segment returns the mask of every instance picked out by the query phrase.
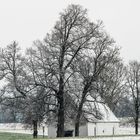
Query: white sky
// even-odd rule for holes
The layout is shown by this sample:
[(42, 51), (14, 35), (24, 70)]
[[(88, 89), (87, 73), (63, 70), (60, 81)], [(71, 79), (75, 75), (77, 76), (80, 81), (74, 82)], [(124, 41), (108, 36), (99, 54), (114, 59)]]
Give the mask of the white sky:
[(58, 20), (59, 14), (61, 12), (66, 8), (68, 4), (79, 4), (88, 9), (88, 14), (89, 18), (93, 21), (100, 19), (104, 21), (105, 28), (110, 35), (115, 39), (118, 45), (122, 47), (121, 55), (127, 63), (130, 60), (136, 59), (140, 62), (140, 39), (139, 41), (140, 33), (140, 0), (0, 0), (0, 47), (4, 47), (10, 43), (14, 40), (18, 41), (19, 45), (23, 48), (30, 47), (33, 41), (37, 39), (41, 39), (41, 40), (45, 37), (46, 33), (50, 31), (54, 25), (56, 20)]

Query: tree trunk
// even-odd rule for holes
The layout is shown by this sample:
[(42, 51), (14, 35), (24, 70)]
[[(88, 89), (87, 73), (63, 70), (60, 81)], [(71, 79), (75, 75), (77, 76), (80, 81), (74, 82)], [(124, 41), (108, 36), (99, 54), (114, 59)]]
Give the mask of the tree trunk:
[(136, 113), (135, 122), (135, 134), (138, 134), (138, 128), (139, 114), (139, 91), (138, 80), (138, 76), (136, 73), (136, 90), (137, 96), (135, 102), (135, 109)]
[(75, 129), (75, 136), (79, 136), (79, 128), (80, 122), (80, 118), (81, 114), (80, 116), (79, 112), (76, 118)]
[(135, 134), (138, 134), (138, 117), (136, 117), (135, 122)]
[(64, 137), (64, 88), (63, 79), (61, 76), (60, 79), (59, 91), (57, 95), (58, 105), (58, 121), (57, 124), (58, 122), (57, 127), (57, 137)]
[(37, 138), (38, 133), (37, 128), (37, 120), (33, 120), (33, 138)]
[(135, 107), (136, 112), (135, 123), (135, 134), (138, 134), (138, 125), (139, 115), (139, 111), (138, 100), (136, 100)]
[(75, 128), (75, 136), (79, 136), (79, 132), (80, 120), (82, 112), (83, 105), (85, 101), (85, 97), (87, 92), (87, 89), (89, 88), (85, 87), (83, 92), (81, 101), (79, 105), (78, 112), (76, 117)]

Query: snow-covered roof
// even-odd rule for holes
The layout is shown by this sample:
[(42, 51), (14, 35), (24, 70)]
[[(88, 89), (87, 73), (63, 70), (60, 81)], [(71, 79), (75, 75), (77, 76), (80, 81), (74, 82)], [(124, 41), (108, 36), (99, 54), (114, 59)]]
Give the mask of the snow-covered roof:
[[(100, 101), (95, 101), (89, 94), (87, 97), (87, 100), (90, 102), (86, 102), (84, 106), (84, 110), (87, 110), (88, 113), (86, 115), (86, 119), (87, 117), (88, 121), (93, 122), (120, 122), (119, 120), (110, 109), (107, 105), (102, 102), (100, 102), (101, 100), (100, 98)], [(94, 116), (98, 115), (99, 117), (97, 118)], [(97, 114), (94, 113), (96, 112)], [(89, 113), (88, 111), (89, 109)], [(92, 112), (93, 110), (93, 114)]]

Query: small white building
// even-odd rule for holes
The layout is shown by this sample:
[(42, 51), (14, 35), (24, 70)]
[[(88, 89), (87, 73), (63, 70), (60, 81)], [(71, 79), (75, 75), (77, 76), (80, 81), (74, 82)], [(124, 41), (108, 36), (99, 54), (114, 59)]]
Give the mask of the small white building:
[[(113, 135), (118, 132), (117, 131), (119, 127), (119, 122), (120, 122), (107, 105), (101, 103), (89, 102), (83, 107), (87, 110), (90, 109), (91, 111), (91, 108), (95, 108), (96, 105), (96, 109), (102, 114), (102, 119), (95, 119), (91, 112), (90, 116), (89, 114), (86, 116), (88, 119), (89, 120), (80, 125), (79, 132), (79, 136), (82, 137), (90, 136), (105, 135)], [(56, 137), (57, 125), (55, 124), (50, 124), (52, 125), (48, 125), (48, 136), (49, 138), (53, 138)], [(75, 134), (75, 129), (73, 121), (65, 124), (65, 131), (70, 131), (74, 132), (72, 134), (73, 137)], [(90, 99), (93, 97), (89, 97)]]

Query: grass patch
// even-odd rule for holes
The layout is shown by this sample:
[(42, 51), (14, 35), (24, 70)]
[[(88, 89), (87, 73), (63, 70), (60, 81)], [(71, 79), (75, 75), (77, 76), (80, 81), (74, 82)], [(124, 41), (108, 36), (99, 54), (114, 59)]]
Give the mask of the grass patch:
[[(0, 140), (33, 140), (33, 136), (29, 134), (23, 134), (9, 133), (4, 133), (6, 132), (2, 133), (0, 131)], [(38, 139), (36, 140), (42, 139), (42, 136), (38, 136)]]
[[(43, 138), (42, 136), (38, 136), (38, 137), (37, 139), (33, 139), (33, 136), (30, 134), (22, 134), (12, 133), (4, 132), (0, 132), (0, 140), (52, 140), (56, 140), (61, 138), (53, 138), (55, 139), (52, 138), (48, 139), (47, 137)], [(88, 137), (64, 137), (62, 138), (61, 139), (66, 140), (72, 139), (76, 140), (77, 138), (82, 140), (86, 138), (90, 138), (88, 139), (91, 140), (93, 137), (93, 140), (95, 139), (95, 140), (99, 138), (103, 138), (108, 137), (112, 138), (113, 137), (123, 137), (121, 138), (131, 136), (133, 137), (138, 136), (140, 136), (140, 135), (118, 135), (110, 136), (112, 135), (107, 136), (107, 135), (105, 136), (100, 136), (92, 137), (94, 136)]]

